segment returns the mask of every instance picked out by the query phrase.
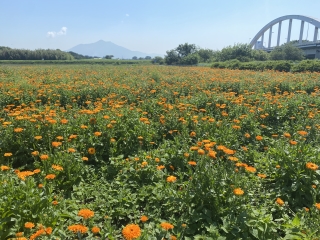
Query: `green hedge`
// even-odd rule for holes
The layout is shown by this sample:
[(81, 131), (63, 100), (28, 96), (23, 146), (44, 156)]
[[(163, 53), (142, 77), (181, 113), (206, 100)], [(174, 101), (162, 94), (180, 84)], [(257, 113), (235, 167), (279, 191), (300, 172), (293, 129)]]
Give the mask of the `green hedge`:
[(222, 69), (224, 68), (231, 69), (248, 70), (261, 71), (268, 70), (272, 70), (284, 72), (320, 72), (320, 60), (305, 60), (298, 62), (278, 60), (280, 61), (261, 61), (243, 62), (239, 62), (241, 61), (234, 59), (236, 60), (232, 60), (223, 62), (215, 62), (210, 66), (213, 68), (218, 68)]

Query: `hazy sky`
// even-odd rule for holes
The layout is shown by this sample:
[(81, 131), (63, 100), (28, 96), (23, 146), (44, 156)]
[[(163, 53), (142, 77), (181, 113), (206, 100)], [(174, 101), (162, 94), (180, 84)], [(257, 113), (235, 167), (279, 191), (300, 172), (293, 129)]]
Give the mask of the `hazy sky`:
[[(320, 19), (320, 0), (111, 0), (4, 0), (0, 0), (0, 46), (8, 46), (12, 48), (23, 48), (28, 49), (49, 48), (65, 50), (82, 43), (91, 43), (101, 40), (109, 41), (132, 50), (141, 51), (147, 53), (154, 53), (165, 54), (166, 50), (170, 50), (185, 42), (193, 43), (200, 47), (217, 50), (236, 43), (247, 43), (265, 25), (274, 19), (286, 15), (305, 15)], [(305, 24), (304, 39), (312, 40), (313, 36), (314, 26)], [(298, 39), (300, 21), (293, 21), (292, 39)], [(282, 23), (281, 43), (285, 41), (287, 30), (288, 20)], [(276, 43), (277, 27), (274, 27), (273, 43)]]

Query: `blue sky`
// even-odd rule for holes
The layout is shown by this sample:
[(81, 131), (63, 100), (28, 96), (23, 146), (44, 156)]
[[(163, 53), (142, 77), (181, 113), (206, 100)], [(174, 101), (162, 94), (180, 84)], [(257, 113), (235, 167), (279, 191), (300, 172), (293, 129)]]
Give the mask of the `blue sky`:
[[(267, 23), (280, 16), (293, 14), (310, 16), (320, 19), (320, 0), (182, 0), (87, 0), (0, 0), (0, 46), (29, 49), (46, 48), (66, 50), (79, 44), (92, 43), (101, 40), (109, 41), (132, 50), (148, 53), (154, 53), (165, 54), (166, 50), (170, 50), (185, 42), (192, 43), (200, 47), (217, 50), (236, 43), (247, 43)], [(314, 27), (305, 23), (304, 39), (312, 40)], [(293, 21), (292, 39), (298, 39), (300, 22)], [(285, 41), (287, 30), (288, 21), (282, 24), (281, 42)], [(273, 34), (273, 43), (276, 43), (276, 34)], [(277, 26), (272, 30), (277, 34)]]

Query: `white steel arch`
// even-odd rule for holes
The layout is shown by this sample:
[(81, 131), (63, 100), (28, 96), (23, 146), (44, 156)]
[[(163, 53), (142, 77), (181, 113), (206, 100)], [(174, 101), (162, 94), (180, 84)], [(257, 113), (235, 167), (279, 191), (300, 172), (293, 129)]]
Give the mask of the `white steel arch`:
[(271, 46), (272, 31), (272, 27), (276, 24), (279, 24), (278, 30), (277, 45), (278, 47), (280, 42), (281, 27), (282, 21), (289, 20), (289, 24), (287, 42), (290, 42), (291, 33), (292, 21), (294, 19), (301, 20), (299, 43), (300, 45), (302, 42), (303, 33), (304, 27), (304, 23), (307, 22), (315, 26), (313, 41), (314, 42), (318, 41), (317, 40), (318, 30), (320, 27), (320, 20), (315, 18), (301, 15), (286, 15), (273, 20), (263, 27), (255, 36), (250, 42), (250, 46), (253, 47), (257, 48), (256, 44), (260, 37), (261, 37), (262, 46), (263, 46), (264, 38), (264, 33), (268, 30), (270, 29), (269, 34), (268, 48), (272, 47)]

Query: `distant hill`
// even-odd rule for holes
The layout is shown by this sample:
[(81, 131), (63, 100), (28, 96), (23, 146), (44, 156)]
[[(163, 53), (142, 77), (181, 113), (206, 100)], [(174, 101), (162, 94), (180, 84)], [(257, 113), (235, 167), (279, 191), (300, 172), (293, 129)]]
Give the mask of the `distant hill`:
[(103, 57), (107, 55), (114, 55), (113, 59), (119, 58), (120, 59), (133, 59), (131, 58), (135, 56), (138, 58), (142, 57), (143, 59), (147, 56), (153, 57), (158, 56), (164, 57), (163, 56), (162, 54), (150, 54), (137, 51), (132, 51), (128, 49), (115, 44), (109, 41), (105, 42), (107, 41), (100, 40), (100, 41), (94, 43), (88, 44), (80, 44), (74, 47), (67, 50), (65, 51), (70, 52), (70, 51), (83, 55), (88, 56), (92, 56)]

